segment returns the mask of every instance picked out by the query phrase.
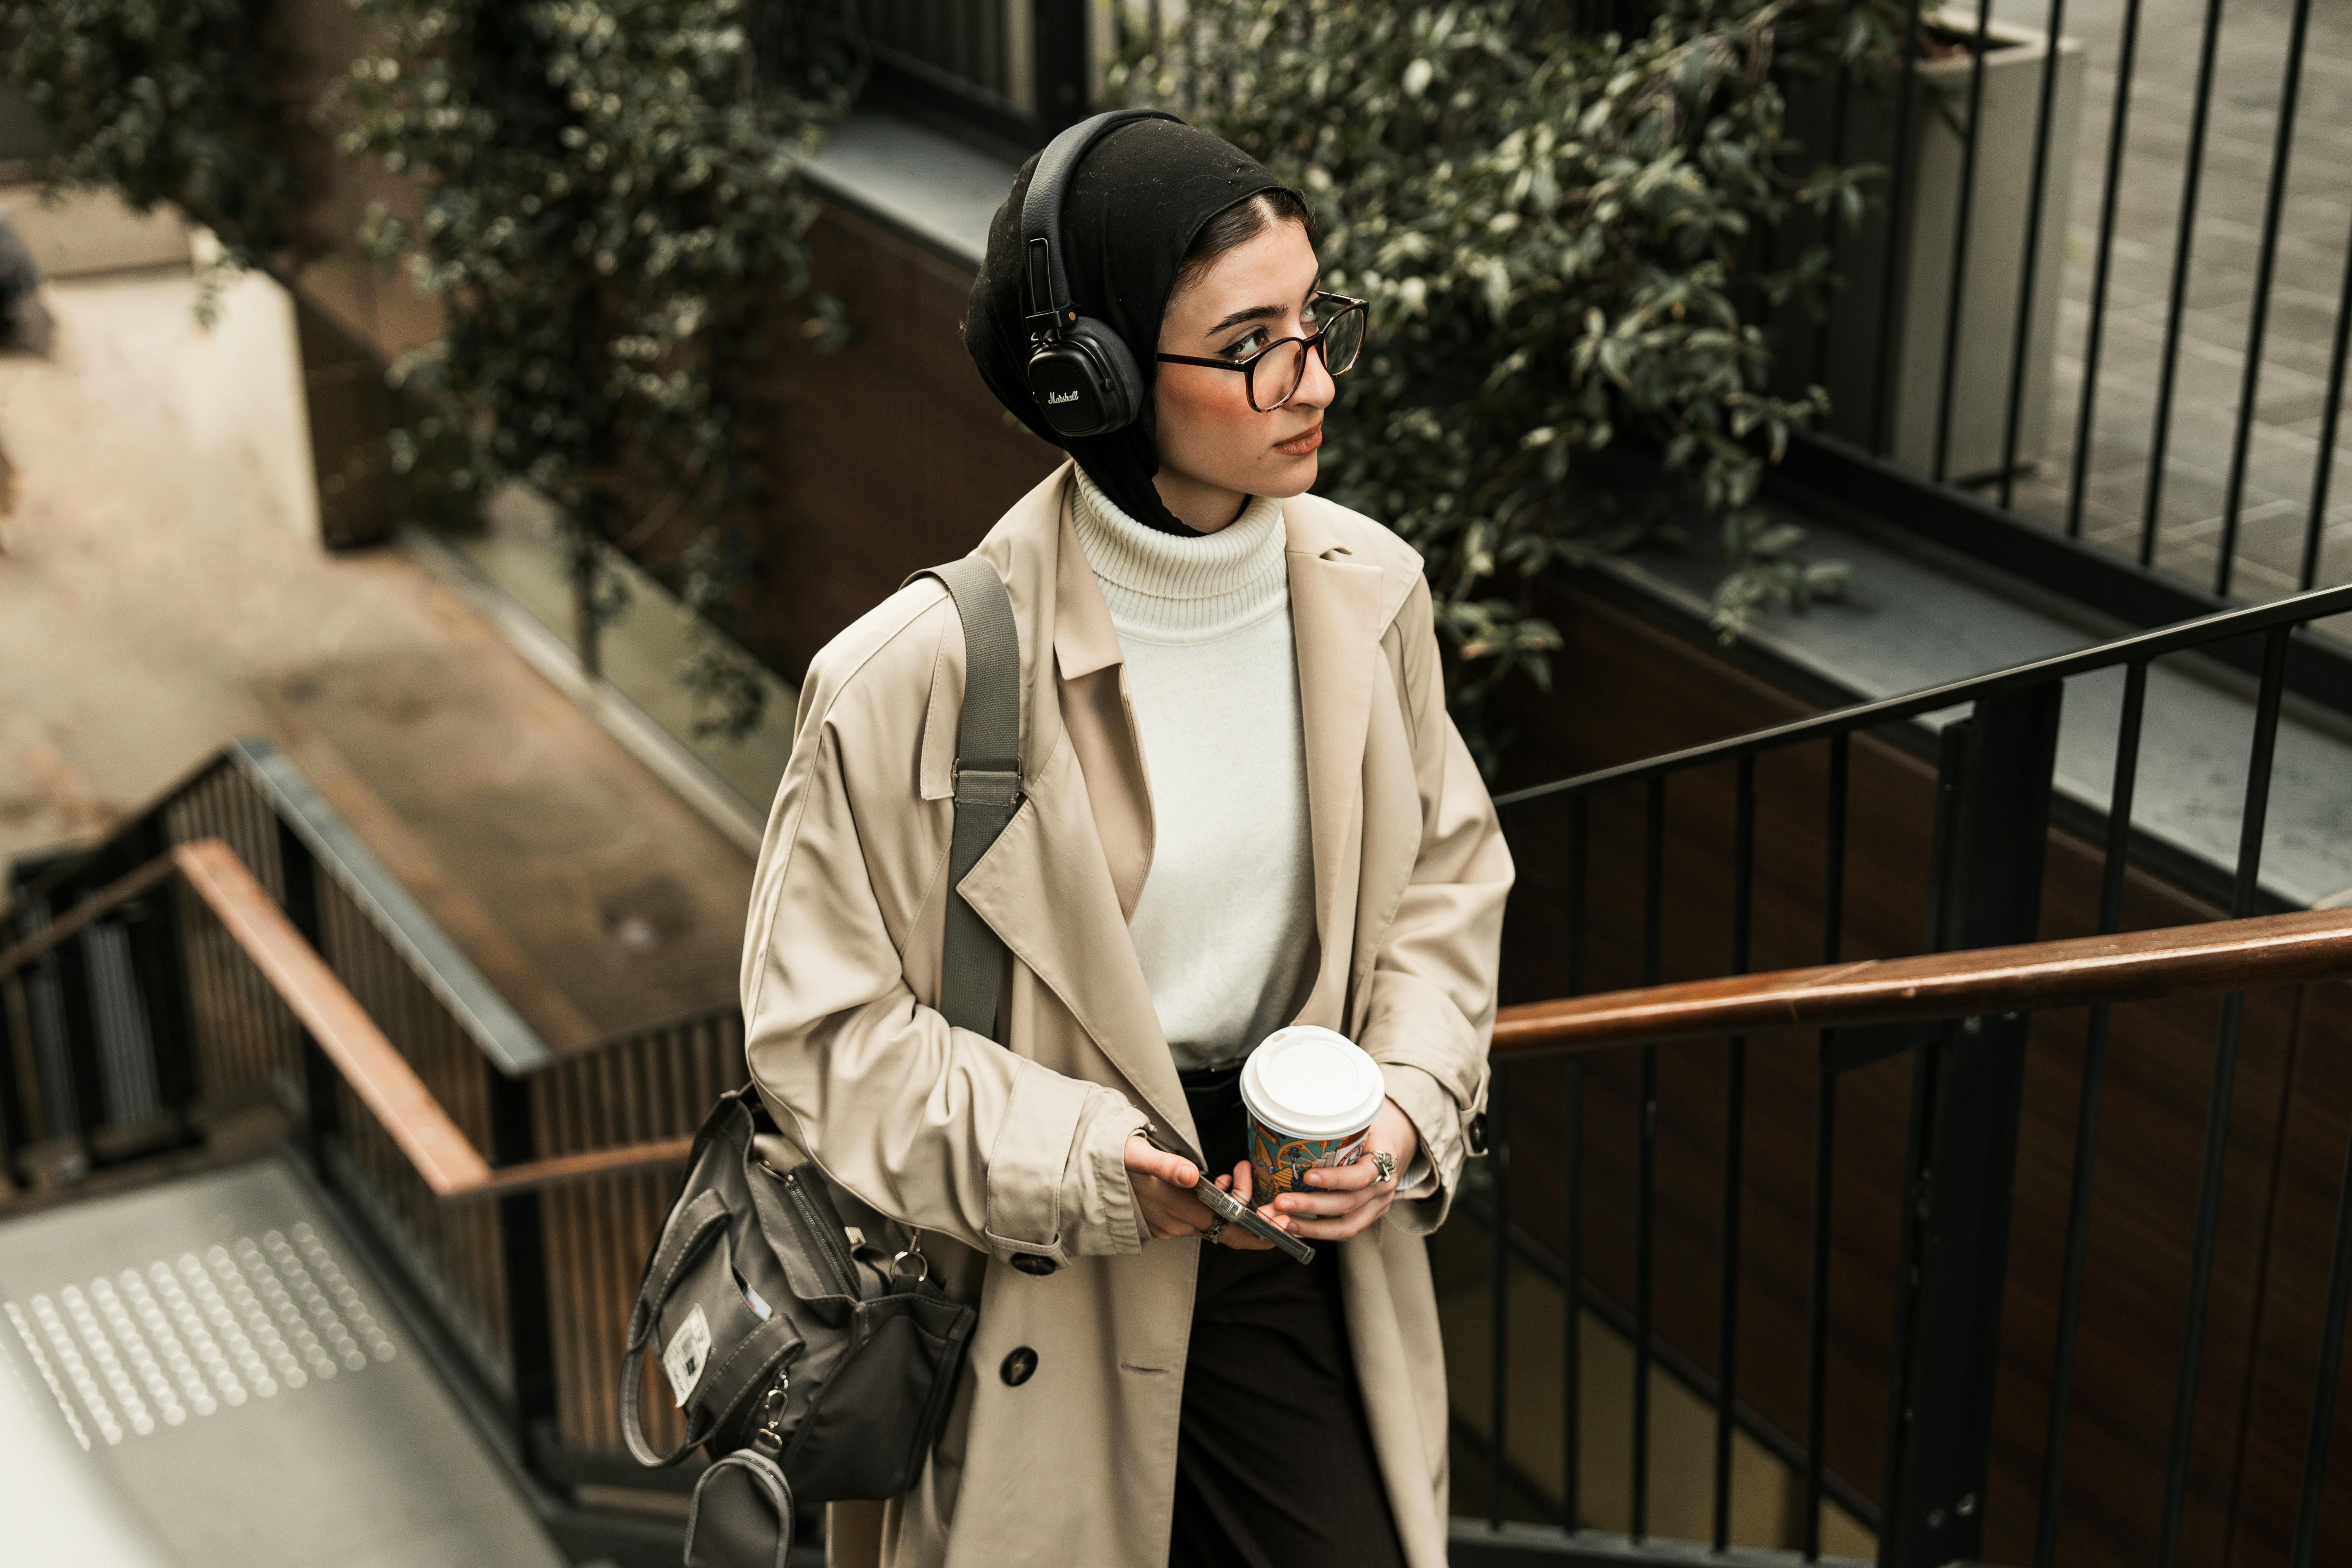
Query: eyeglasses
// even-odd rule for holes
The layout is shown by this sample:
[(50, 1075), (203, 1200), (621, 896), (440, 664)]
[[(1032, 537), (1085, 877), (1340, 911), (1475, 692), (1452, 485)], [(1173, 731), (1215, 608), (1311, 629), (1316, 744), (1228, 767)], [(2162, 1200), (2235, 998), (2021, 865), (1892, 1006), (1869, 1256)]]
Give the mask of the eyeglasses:
[[(1328, 373), (1335, 377), (1346, 374), (1356, 363), (1368, 330), (1368, 301), (1319, 291), (1311, 302), (1316, 313), (1328, 317), (1310, 337), (1285, 337), (1242, 361), (1159, 353), (1158, 361), (1244, 373), (1250, 407), (1258, 412), (1268, 412), (1288, 402), (1301, 384), (1309, 349), (1322, 354)], [(1266, 393), (1260, 394), (1256, 379), (1261, 373), (1267, 377)]]

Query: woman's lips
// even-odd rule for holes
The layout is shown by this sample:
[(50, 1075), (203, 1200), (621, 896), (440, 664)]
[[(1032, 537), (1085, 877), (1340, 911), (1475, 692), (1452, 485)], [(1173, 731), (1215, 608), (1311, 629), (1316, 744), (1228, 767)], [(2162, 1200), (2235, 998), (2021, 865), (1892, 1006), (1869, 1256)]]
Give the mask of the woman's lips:
[(1312, 454), (1323, 442), (1323, 427), (1319, 422), (1295, 437), (1274, 445), (1273, 450), (1287, 456), (1297, 457)]

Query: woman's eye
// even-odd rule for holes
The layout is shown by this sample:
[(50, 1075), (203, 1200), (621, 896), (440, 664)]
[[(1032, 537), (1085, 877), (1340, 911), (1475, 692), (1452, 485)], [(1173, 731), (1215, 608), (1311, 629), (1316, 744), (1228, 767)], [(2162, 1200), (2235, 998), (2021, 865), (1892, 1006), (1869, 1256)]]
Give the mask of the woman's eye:
[(1244, 359), (1261, 350), (1268, 340), (1265, 332), (1262, 330), (1254, 330), (1249, 333), (1227, 347), (1226, 357), (1236, 360)]

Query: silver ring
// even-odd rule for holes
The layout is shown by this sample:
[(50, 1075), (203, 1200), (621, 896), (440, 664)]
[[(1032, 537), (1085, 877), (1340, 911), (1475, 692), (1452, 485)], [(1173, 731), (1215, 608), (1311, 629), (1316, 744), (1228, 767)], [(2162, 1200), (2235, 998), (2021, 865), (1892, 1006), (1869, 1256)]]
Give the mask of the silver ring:
[(1217, 1244), (1229, 1223), (1226, 1217), (1221, 1215), (1213, 1217), (1211, 1225), (1204, 1233), (1204, 1241), (1210, 1245)]
[(1383, 1150), (1374, 1150), (1370, 1155), (1376, 1170), (1378, 1184), (1384, 1184), (1394, 1181), (1396, 1171), (1396, 1161), (1392, 1152)]

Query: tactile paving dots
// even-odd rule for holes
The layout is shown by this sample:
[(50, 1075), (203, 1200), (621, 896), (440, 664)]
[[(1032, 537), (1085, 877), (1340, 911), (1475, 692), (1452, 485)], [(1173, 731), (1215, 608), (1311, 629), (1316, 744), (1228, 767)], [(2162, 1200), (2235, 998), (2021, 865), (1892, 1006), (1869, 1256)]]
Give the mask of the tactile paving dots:
[(143, 1436), (154, 1431), (154, 1421), (82, 1290), (77, 1286), (67, 1286), (59, 1294), (69, 1321), (91, 1353), (92, 1361), (133, 1434)]
[(244, 1331), (240, 1321), (215, 1285), (213, 1279), (194, 1253), (186, 1253), (178, 1260), (178, 1269), (194, 1305), (207, 1321), (256, 1394), (266, 1398), (278, 1393), (278, 1385), (262, 1358)]
[[(267, 1358), (279, 1384), (289, 1388), (300, 1389), (308, 1380), (294, 1354), (279, 1333), (273, 1318), (226, 1247), (216, 1246), (207, 1251), (206, 1261), (260, 1355)], [(248, 1239), (240, 1245), (251, 1246)]]
[(389, 1362), (397, 1353), (392, 1342), (307, 1222), (293, 1226), (290, 1235), (308, 1266), (357, 1337), (368, 1355), (380, 1362)]
[(202, 1417), (394, 1359), (394, 1344), (311, 1226), (300, 1224), (120, 1272), (1, 1306), (79, 1439), (90, 1447), (81, 1413), (109, 1445)]
[(70, 1384), (90, 1414), (102, 1436), (110, 1444), (119, 1444), (125, 1435), (50, 1298), (40, 1294), (30, 1300), (33, 1315), (56, 1354)]
[(11, 1301), (5, 1304), (5, 1312), (33, 1363), (67, 1422), (72, 1435), (85, 1452), (91, 1448), (90, 1438), (73, 1403), (67, 1397), (67, 1393), (31, 1322), (17, 1303)]

